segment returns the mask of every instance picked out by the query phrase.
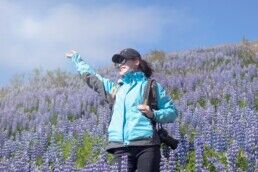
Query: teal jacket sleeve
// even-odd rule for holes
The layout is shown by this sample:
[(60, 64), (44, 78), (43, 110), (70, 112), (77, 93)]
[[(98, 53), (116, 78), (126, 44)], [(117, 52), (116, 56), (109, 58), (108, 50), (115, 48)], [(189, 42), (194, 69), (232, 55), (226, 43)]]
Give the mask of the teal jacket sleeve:
[(178, 112), (175, 106), (174, 105), (173, 101), (171, 97), (167, 95), (166, 91), (158, 82), (156, 88), (157, 110), (152, 111), (154, 112), (154, 120), (160, 123), (167, 123), (174, 122), (178, 115)]
[[(98, 90), (102, 88), (96, 88), (94, 87), (99, 87), (104, 86), (104, 91), (107, 93), (111, 94), (113, 88), (116, 84), (108, 79), (103, 77), (95, 72), (95, 70), (84, 61), (82, 60), (81, 56), (77, 53), (76, 53), (71, 57), (72, 61), (75, 65), (77, 69), (77, 71), (83, 76), (87, 76), (85, 77), (87, 80), (87, 84), (92, 88), (94, 88), (94, 90)], [(101, 83), (101, 84), (98, 82), (99, 80)], [(98, 81), (95, 80), (97, 79)]]

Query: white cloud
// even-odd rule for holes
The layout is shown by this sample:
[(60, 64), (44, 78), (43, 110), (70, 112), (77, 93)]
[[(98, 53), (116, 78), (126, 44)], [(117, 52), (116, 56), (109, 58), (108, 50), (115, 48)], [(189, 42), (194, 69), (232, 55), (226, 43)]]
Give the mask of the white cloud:
[(131, 47), (137, 45), (148, 45), (159, 42), (167, 34), (165, 30), (169, 27), (177, 26), (184, 21), (190, 21), (189, 17), (182, 12), (169, 8), (158, 8), (154, 6), (144, 7), (136, 7), (128, 9), (127, 5), (121, 4), (112, 4), (105, 6), (100, 6), (93, 9), (89, 7), (71, 4), (58, 4), (46, 9), (43, 15), (34, 15), (35, 10), (30, 12), (24, 11), (22, 6), (17, 4), (6, 1), (0, 1), (0, 8), (1, 12), (0, 21), (4, 27), (0, 27), (0, 35), (4, 45), (0, 47), (0, 63), (8, 67), (30, 70), (40, 66), (47, 69), (51, 69), (59, 67), (65, 67), (65, 61), (64, 54), (66, 50), (72, 49), (76, 49), (84, 56), (86, 56), (90, 64), (108, 64), (111, 58), (112, 54), (126, 47)]

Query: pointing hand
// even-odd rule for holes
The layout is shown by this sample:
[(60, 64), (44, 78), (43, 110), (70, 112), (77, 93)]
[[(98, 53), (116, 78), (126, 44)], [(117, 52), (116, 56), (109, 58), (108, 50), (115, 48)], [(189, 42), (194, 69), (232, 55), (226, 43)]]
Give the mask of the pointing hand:
[(66, 53), (65, 52), (65, 56), (68, 58), (71, 58), (73, 55), (77, 53), (75, 50), (71, 50)]

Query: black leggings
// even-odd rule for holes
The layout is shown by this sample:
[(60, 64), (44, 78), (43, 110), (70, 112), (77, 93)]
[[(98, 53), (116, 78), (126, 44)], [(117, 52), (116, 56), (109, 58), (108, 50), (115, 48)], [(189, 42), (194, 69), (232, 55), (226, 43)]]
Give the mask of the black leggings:
[(127, 168), (128, 172), (135, 172), (137, 168), (137, 172), (159, 172), (161, 155), (160, 152), (160, 146), (158, 145), (156, 146), (132, 146), (128, 147), (118, 148), (114, 150), (114, 154), (115, 158), (114, 161), (118, 163), (118, 167), (120, 172), (121, 170), (121, 166), (122, 156), (126, 156), (128, 157)]

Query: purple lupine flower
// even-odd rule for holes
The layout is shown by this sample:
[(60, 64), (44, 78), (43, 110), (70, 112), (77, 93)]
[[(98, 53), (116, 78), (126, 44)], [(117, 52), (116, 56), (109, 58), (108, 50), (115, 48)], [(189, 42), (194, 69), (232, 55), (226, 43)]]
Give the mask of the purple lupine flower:
[[(107, 163), (107, 154), (106, 153), (102, 155), (101, 155), (98, 162), (96, 163), (98, 163), (100, 167), (99, 167), (101, 172), (109, 172), (110, 171), (110, 167)], [(125, 166), (127, 167), (127, 163)]]
[(198, 172), (200, 172), (202, 168), (203, 160), (204, 142), (203, 144), (203, 142), (204, 140), (201, 135), (200, 136), (196, 136), (194, 141), (195, 153), (195, 170)]
[(160, 167), (160, 171), (163, 172), (167, 171), (167, 159), (162, 153), (161, 156)]
[(110, 166), (110, 170), (113, 172), (119, 172), (119, 168), (118, 163), (116, 163)]
[(239, 147), (242, 148), (244, 145), (245, 136), (244, 129), (245, 128), (244, 124), (240, 121), (238, 123), (237, 121), (236, 128), (236, 140)]
[(126, 155), (124, 156), (122, 156), (121, 167), (121, 172), (127, 172), (128, 170), (128, 156)]
[(254, 171), (254, 169), (256, 161), (257, 146), (256, 141), (257, 143), (257, 139), (255, 138), (256, 128), (254, 126), (250, 126), (246, 128), (246, 134), (245, 145), (245, 149), (247, 154), (248, 164), (248, 171)]
[(177, 171), (176, 170), (176, 163), (177, 159), (176, 158), (176, 154), (175, 150), (171, 150), (169, 155), (168, 164), (168, 171), (173, 172)]
[(236, 169), (236, 163), (237, 153), (239, 150), (239, 148), (236, 142), (235, 142), (231, 145), (230, 146), (227, 152), (228, 169), (228, 170), (232, 171), (235, 171)]
[(184, 165), (186, 163), (187, 149), (187, 143), (186, 143), (187, 141), (185, 137), (186, 136), (182, 136), (177, 149), (176, 148), (177, 152), (177, 156), (178, 162), (181, 164), (179, 165)]
[(208, 161), (214, 166), (216, 171), (225, 171), (225, 166), (219, 162), (216, 158), (212, 157), (207, 159), (209, 160)]

